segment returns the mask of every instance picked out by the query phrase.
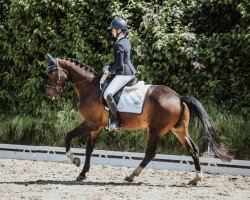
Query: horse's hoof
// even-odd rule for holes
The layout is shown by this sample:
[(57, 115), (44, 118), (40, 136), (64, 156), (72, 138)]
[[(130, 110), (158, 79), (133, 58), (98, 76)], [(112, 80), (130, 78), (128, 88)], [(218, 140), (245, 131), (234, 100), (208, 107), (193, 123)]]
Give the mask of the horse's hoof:
[(86, 179), (86, 176), (79, 175), (76, 179), (78, 181), (82, 181)]
[(197, 172), (196, 175), (197, 176), (188, 183), (190, 185), (197, 186), (197, 183), (203, 179), (203, 175), (202, 172)]
[(74, 164), (78, 167), (79, 167), (81, 162), (79, 158), (78, 157), (74, 157), (73, 160), (73, 164)]
[(129, 176), (128, 175), (125, 179), (125, 181), (132, 182), (133, 182), (133, 178), (132, 178)]
[(190, 185), (197, 186), (197, 181), (193, 180), (192, 180), (187, 184)]

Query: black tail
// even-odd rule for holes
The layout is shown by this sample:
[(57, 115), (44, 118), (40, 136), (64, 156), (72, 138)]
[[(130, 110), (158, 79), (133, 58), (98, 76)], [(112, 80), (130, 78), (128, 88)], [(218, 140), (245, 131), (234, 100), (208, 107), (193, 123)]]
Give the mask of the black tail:
[(194, 98), (192, 97), (183, 96), (182, 98), (181, 96), (181, 101), (187, 104), (188, 108), (189, 108), (191, 117), (198, 117), (202, 123), (202, 124), (204, 128), (206, 138), (207, 138), (211, 145), (211, 147), (216, 157), (223, 161), (229, 162), (233, 159), (232, 158), (228, 153), (221, 140), (220, 136), (216, 133), (214, 129), (211, 121), (207, 113), (200, 102)]

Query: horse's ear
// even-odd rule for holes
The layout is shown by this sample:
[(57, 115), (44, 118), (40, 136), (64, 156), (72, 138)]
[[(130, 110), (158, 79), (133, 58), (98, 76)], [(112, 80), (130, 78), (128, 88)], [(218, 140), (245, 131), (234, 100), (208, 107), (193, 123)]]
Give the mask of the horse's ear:
[(49, 65), (57, 65), (55, 66), (59, 67), (58, 61), (55, 57), (54, 59), (48, 52), (47, 56), (48, 54), (49, 61)]

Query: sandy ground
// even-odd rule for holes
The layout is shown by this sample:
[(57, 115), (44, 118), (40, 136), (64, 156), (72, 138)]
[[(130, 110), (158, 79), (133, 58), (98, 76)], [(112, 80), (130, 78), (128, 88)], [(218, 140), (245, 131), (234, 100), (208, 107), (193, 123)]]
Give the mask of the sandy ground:
[(155, 170), (147, 169), (143, 171), (139, 177), (138, 176), (132, 184), (127, 182), (123, 179), (132, 172), (132, 168), (93, 165), (86, 180), (82, 182), (75, 181), (76, 176), (80, 173), (81, 169), (71, 164), (67, 164), (47, 162), (20, 160), (4, 159), (0, 159), (0, 200), (13, 199), (24, 199), (37, 200), (44, 199), (48, 200), (61, 199), (67, 199), (72, 200), (76, 199), (97, 200), (101, 199), (105, 200), (118, 199), (139, 199), (156, 200), (165, 199), (171, 200), (181, 199), (190, 200), (198, 199), (243, 200), (250, 199), (250, 177), (235, 176), (227, 175), (217, 175), (205, 174), (203, 181), (199, 183), (197, 187), (188, 185), (189, 180), (196, 175), (192, 172), (178, 172), (163, 170)]

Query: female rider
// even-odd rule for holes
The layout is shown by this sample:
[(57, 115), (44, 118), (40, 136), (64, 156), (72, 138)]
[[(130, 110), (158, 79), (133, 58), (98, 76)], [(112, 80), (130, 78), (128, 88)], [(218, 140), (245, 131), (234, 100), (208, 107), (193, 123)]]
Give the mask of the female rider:
[(106, 101), (112, 115), (109, 121), (109, 130), (118, 130), (121, 126), (121, 122), (120, 122), (117, 110), (117, 106), (114, 100), (113, 95), (117, 92), (130, 81), (135, 77), (136, 71), (130, 59), (131, 48), (131, 44), (127, 38), (128, 32), (128, 27), (126, 21), (122, 19), (118, 18), (112, 21), (110, 26), (106, 29), (111, 30), (112, 36), (116, 38), (116, 41), (114, 47), (114, 62), (103, 68), (104, 73), (110, 73), (115, 75), (115, 76), (106, 89), (104, 93), (104, 98)]

